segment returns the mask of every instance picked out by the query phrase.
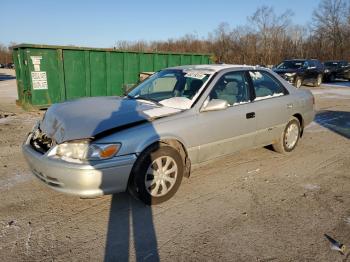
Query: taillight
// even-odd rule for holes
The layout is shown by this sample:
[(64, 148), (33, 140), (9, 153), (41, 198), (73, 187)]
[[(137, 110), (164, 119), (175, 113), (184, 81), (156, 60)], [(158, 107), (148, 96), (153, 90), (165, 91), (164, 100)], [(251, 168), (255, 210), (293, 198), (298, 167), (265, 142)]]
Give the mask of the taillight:
[(315, 99), (314, 95), (312, 95), (312, 100), (314, 106), (315, 104)]

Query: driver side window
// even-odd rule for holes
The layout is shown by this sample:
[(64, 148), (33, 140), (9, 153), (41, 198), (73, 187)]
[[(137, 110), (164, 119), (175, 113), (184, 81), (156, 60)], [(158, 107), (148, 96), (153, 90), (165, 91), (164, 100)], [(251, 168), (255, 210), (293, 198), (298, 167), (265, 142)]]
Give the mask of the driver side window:
[(141, 92), (142, 96), (144, 94), (152, 93), (169, 92), (173, 92), (175, 86), (177, 82), (177, 79), (175, 75), (173, 74), (169, 74), (157, 79), (149, 84), (148, 88), (146, 88)]
[(224, 75), (218, 80), (213, 88), (210, 93), (209, 98), (210, 100), (215, 99), (219, 99), (227, 101), (230, 106), (237, 105), (244, 103), (250, 102), (249, 85), (244, 72), (231, 72)]

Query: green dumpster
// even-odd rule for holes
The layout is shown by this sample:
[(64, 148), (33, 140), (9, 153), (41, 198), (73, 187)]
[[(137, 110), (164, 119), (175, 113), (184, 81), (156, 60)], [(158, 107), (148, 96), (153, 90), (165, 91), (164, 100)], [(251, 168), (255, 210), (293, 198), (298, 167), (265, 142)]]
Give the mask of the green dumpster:
[(22, 44), (13, 47), (13, 60), (15, 64), (17, 81), (18, 97), (18, 103), (25, 109), (35, 109), (46, 108), (53, 103), (60, 102), (80, 97), (95, 96), (105, 96), (122, 95), (125, 89), (138, 83), (141, 72), (154, 72), (167, 67), (192, 64), (211, 64), (211, 54), (170, 53), (160, 52), (137, 52), (121, 51), (113, 49), (88, 48), (65, 46), (56, 46), (25, 44)]

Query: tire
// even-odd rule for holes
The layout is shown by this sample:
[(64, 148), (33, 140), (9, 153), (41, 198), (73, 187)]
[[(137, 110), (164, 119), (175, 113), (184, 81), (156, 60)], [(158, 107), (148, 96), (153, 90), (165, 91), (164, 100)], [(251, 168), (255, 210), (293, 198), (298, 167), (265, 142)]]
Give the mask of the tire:
[(314, 83), (314, 87), (319, 87), (322, 83), (322, 74), (319, 74), (316, 79)]
[[(159, 204), (168, 200), (176, 193), (181, 183), (185, 169), (184, 161), (178, 151), (172, 147), (165, 144), (159, 143), (145, 150), (138, 158), (132, 170), (128, 188), (130, 193), (135, 197), (148, 205), (152, 205)], [(161, 169), (158, 164), (163, 167)], [(163, 168), (167, 168), (164, 172)], [(155, 171), (161, 171), (159, 173)]]
[(302, 84), (302, 79), (300, 77), (296, 77), (295, 82), (295, 86), (296, 88), (300, 88)]
[(329, 78), (329, 82), (334, 82), (335, 80), (335, 75), (333, 74), (331, 74)]
[[(285, 154), (290, 152), (294, 150), (298, 143), (300, 137), (301, 131), (300, 123), (298, 119), (294, 117), (292, 117), (290, 121), (289, 121), (277, 142), (272, 145), (274, 150), (279, 153)], [(290, 137), (288, 137), (288, 133), (289, 131)], [(289, 144), (288, 142), (288, 138), (289, 138)], [(290, 139), (294, 138), (291, 141)]]

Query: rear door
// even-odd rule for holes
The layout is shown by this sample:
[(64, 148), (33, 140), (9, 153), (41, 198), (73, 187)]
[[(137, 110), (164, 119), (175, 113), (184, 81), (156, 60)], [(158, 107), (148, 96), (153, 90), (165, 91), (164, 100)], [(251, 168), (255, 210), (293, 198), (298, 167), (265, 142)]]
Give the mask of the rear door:
[(345, 78), (346, 79), (350, 80), (350, 64), (346, 61), (342, 61), (344, 62), (341, 62), (342, 73), (341, 77)]
[(281, 133), (284, 129), (289, 119), (291, 112), (290, 112), (293, 107), (292, 99), (288, 92), (284, 87), (274, 76), (267, 72), (258, 70), (256, 71), (250, 71), (249, 73), (253, 87), (254, 87), (255, 97), (252, 103), (252, 108), (255, 113), (256, 122), (257, 126), (257, 130), (254, 144), (257, 146), (262, 146), (271, 144), (278, 139)]
[(307, 76), (308, 80), (307, 81), (308, 83), (312, 83), (316, 80), (318, 73), (316, 65), (314, 61), (310, 60), (308, 62), (308, 66), (306, 72), (307, 70)]

